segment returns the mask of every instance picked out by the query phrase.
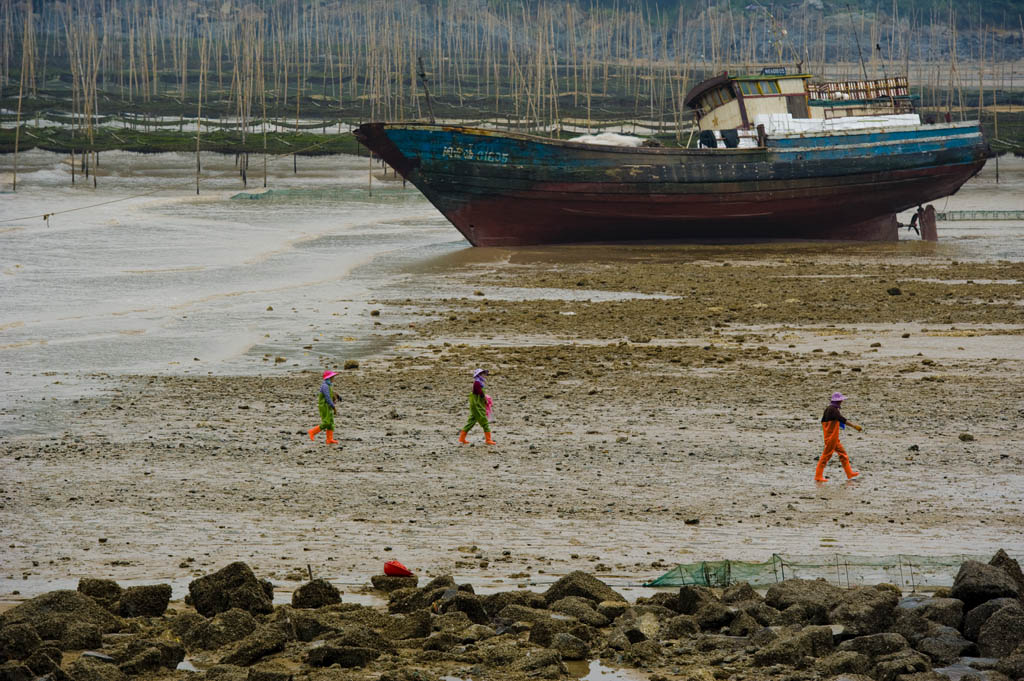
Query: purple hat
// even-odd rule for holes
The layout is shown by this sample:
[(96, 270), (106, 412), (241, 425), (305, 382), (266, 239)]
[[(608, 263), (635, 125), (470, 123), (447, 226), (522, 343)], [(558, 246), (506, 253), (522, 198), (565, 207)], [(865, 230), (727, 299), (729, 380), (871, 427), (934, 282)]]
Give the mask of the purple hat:
[(836, 402), (840, 402), (845, 400), (847, 398), (841, 392), (835, 391), (831, 397), (831, 401)]
[(478, 368), (473, 373), (473, 377), (475, 378), (479, 376), (481, 374), (489, 374), (488, 369)]

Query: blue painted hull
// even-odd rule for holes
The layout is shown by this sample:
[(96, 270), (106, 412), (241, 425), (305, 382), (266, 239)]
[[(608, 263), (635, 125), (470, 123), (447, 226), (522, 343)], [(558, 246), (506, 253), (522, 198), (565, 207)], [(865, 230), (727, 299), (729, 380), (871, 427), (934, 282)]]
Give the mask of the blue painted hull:
[(982, 167), (991, 153), (976, 123), (768, 138), (765, 147), (742, 149), (625, 148), (559, 141), (526, 135), (457, 126), (371, 123), (358, 127), (356, 137), (415, 186), (475, 245), (520, 245), (561, 242), (612, 241), (643, 239), (741, 238), (896, 239), (895, 213), (953, 193)]

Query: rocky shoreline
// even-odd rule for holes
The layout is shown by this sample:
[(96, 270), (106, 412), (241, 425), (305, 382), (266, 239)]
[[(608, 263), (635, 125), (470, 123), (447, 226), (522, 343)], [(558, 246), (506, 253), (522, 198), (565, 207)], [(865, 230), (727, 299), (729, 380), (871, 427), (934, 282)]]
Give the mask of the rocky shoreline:
[(205, 678), (218, 681), (396, 681), (560, 679), (568, 676), (566, 661), (600, 659), (615, 667), (638, 670), (650, 681), (778, 680), (884, 681), (1015, 680), (1024, 678), (1024, 579), (1019, 564), (1000, 550), (989, 563), (963, 562), (952, 587), (930, 595), (903, 595), (897, 585), (883, 584), (842, 589), (822, 580), (788, 579), (771, 586), (763, 596), (745, 582), (718, 589), (690, 585), (631, 602), (593, 575), (578, 570), (561, 578), (543, 592), (519, 589), (484, 595), (444, 574), (419, 587), (417, 577), (374, 576), (373, 587), (388, 596), (386, 609), (344, 602), (338, 589), (325, 579), (313, 579), (294, 590), (291, 605), (272, 605), (273, 585), (239, 561), (191, 582), (184, 606), (168, 609), (172, 589), (166, 584), (122, 588), (111, 579), (81, 579), (77, 590), (42, 594), (0, 614), (0, 678), (4, 681), (112, 681)]

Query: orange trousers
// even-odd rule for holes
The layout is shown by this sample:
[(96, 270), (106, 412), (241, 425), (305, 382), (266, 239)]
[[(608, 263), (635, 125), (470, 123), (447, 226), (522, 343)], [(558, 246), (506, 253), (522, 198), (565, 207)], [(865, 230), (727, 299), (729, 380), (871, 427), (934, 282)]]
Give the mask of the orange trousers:
[(815, 479), (820, 481), (824, 480), (824, 468), (834, 453), (838, 454), (843, 468), (848, 478), (853, 477), (853, 470), (847, 453), (839, 439), (840, 423), (836, 421), (822, 422), (824, 441), (824, 450), (818, 462), (815, 474)]

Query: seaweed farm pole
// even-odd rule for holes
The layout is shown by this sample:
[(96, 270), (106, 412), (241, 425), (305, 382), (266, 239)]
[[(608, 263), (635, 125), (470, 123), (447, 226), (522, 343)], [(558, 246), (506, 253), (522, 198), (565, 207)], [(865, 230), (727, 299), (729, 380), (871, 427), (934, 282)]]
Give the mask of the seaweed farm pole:
[(27, 72), (27, 63), (31, 55), (30, 37), (32, 17), (32, 4), (31, 0), (27, 2), (22, 44), (22, 62), (20, 70), (20, 80), (16, 121), (12, 185), (12, 191), (16, 191), (17, 185), (17, 166), (20, 136), (20, 124), (25, 81)]
[(200, 63), (201, 63), (199, 76), (197, 113), (196, 122), (196, 194), (199, 195), (200, 191), (200, 174), (201, 170), (200, 157), (201, 115), (204, 78), (207, 65), (207, 50), (206, 46), (207, 38), (205, 33), (201, 39), (200, 48)]

